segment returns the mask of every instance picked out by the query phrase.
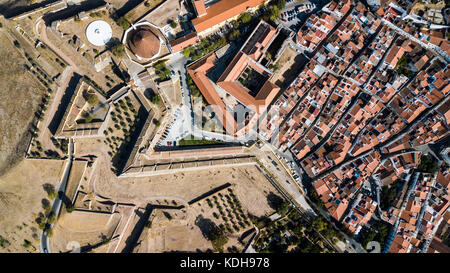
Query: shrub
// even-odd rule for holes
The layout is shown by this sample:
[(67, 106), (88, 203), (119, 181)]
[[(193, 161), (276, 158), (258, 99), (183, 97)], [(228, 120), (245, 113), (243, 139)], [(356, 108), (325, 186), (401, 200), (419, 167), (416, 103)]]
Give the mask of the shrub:
[(17, 48), (21, 48), (21, 44), (16, 40), (13, 42), (15, 47)]
[(31, 246), (31, 242), (25, 239), (24, 242), (23, 247), (28, 248)]
[(174, 29), (179, 25), (174, 21), (171, 21), (170, 23), (170, 27)]
[(118, 58), (123, 58), (125, 55), (125, 47), (122, 43), (118, 43), (112, 47), (111, 50), (112, 54)]
[(154, 94), (151, 98), (151, 102), (154, 104), (159, 104), (161, 100), (161, 98), (159, 94)]
[(117, 24), (123, 28), (125, 30), (127, 30), (131, 25), (128, 21), (128, 20), (123, 17), (121, 17), (117, 20)]
[(251, 16), (249, 13), (245, 12), (240, 15), (240, 20), (244, 23), (246, 23), (250, 21), (252, 17)]
[(75, 208), (72, 204), (70, 204), (66, 206), (66, 211), (69, 213), (73, 212)]

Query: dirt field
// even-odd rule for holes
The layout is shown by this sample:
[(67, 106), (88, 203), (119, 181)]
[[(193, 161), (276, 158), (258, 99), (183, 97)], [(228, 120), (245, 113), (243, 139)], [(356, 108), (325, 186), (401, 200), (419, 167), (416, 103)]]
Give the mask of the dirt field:
[(132, 200), (137, 203), (142, 203), (151, 200), (162, 198), (183, 200), (187, 202), (212, 189), (227, 183), (231, 183), (238, 198), (251, 214), (258, 216), (266, 214), (272, 210), (268, 204), (266, 195), (276, 191), (273, 187), (259, 171), (254, 167), (245, 166), (241, 167), (213, 168), (206, 170), (187, 171), (174, 174), (137, 178), (124, 178), (118, 179), (112, 174), (108, 164), (105, 164), (104, 160), (99, 159), (103, 161), (97, 168), (97, 178), (94, 182), (97, 193), (103, 196), (122, 202), (128, 202)]
[(4, 30), (0, 29), (0, 127), (0, 175), (5, 173), (6, 169), (21, 160), (24, 156), (28, 144), (29, 138), (28, 128), (34, 113), (45, 91), (42, 86), (24, 67), (25, 61), (3, 31)]
[[(259, 171), (254, 166), (219, 168), (208, 170), (181, 172), (177, 174), (165, 175), (142, 178), (134, 178), (118, 179), (109, 175), (109, 171), (103, 162), (96, 167), (98, 172), (94, 181), (96, 192), (103, 196), (111, 198), (117, 202), (124, 202), (143, 203), (148, 202), (158, 204), (169, 204), (175, 199), (178, 205), (182, 204), (187, 207), (182, 210), (167, 210), (173, 219), (169, 220), (164, 214), (159, 214), (160, 210), (151, 217), (153, 226), (149, 229), (145, 229), (140, 239), (140, 246), (136, 248), (135, 252), (203, 251), (213, 249), (211, 243), (205, 239), (200, 229), (195, 223), (197, 217), (201, 216), (212, 221), (218, 225), (226, 223), (221, 216), (217, 219), (213, 216), (215, 212), (220, 215), (215, 206), (213, 208), (209, 207), (206, 200), (200, 201), (201, 205), (195, 204), (188, 206), (188, 202), (217, 187), (230, 183), (233, 191), (242, 206), (244, 214), (251, 214), (258, 217), (271, 215), (275, 210), (269, 205), (267, 197), (270, 193), (278, 193)], [(228, 243), (224, 246), (225, 251), (234, 246), (238, 249), (243, 248), (237, 241), (238, 237), (244, 232), (251, 228), (251, 224), (244, 227), (239, 226), (239, 220), (233, 220), (240, 230), (236, 232), (233, 228), (233, 221), (228, 222), (232, 231), (227, 231)], [(226, 215), (228, 215), (227, 207), (220, 196), (217, 200), (221, 203)]]
[(70, 242), (78, 242), (82, 248), (89, 244), (94, 245), (100, 243), (106, 239), (104, 238), (110, 238), (114, 230), (120, 219), (119, 214), (102, 214), (89, 212), (75, 211), (71, 213), (66, 213), (59, 218), (57, 223), (54, 228), (54, 235), (50, 241), (51, 243), (51, 248), (52, 252), (64, 252), (68, 251), (67, 247)]
[(162, 0), (147, 0), (145, 1), (144, 1), (126, 14), (125, 17), (128, 21), (133, 23), (137, 20), (143, 16), (148, 12), (164, 1)]
[[(18, 165), (13, 168), (6, 174), (0, 177), (0, 236), (9, 242), (3, 247), (0, 246), (0, 252), (16, 252), (35, 251), (39, 252), (38, 237), (40, 231), (36, 220), (43, 211), (42, 200), (49, 198), (44, 190), (43, 185), (48, 183), (54, 186), (58, 184), (64, 168), (64, 161), (52, 160), (22, 160)], [(24, 240), (30, 241), (33, 245), (28, 248), (23, 248)]]
[(180, 11), (180, 8), (179, 1), (175, 0), (167, 0), (166, 2), (150, 13), (144, 17), (143, 17), (141, 21), (146, 20), (160, 27), (167, 25), (169, 20), (176, 20)]
[[(205, 239), (200, 230), (194, 223), (196, 215), (193, 210), (189, 209), (184, 213), (180, 211), (174, 212), (170, 210), (163, 211), (159, 210), (154, 213), (152, 221), (152, 227), (144, 229), (143, 235), (141, 238), (141, 245), (135, 249), (135, 252), (142, 253), (157, 253), (174, 251), (189, 252), (201, 251), (203, 252), (209, 249), (212, 249), (211, 243)], [(163, 213), (169, 213), (174, 218), (170, 221)]]
[(87, 161), (73, 161), (70, 173), (68, 180), (66, 191), (66, 196), (73, 202), (74, 196), (75, 198), (76, 191), (81, 180), (87, 165)]
[(289, 80), (298, 75), (298, 68), (302, 65), (303, 61), (303, 57), (300, 55), (293, 49), (289, 46), (287, 46), (284, 51), (275, 63), (274, 66), (274, 75), (272, 76), (271, 81), (281, 87), (283, 83)]
[[(249, 207), (254, 212), (263, 212), (256, 210), (254, 205), (250, 203), (253, 199), (246, 199), (245, 195), (241, 195), (241, 200), (247, 201), (242, 203), (242, 208), (235, 206), (239, 203), (232, 201), (230, 193), (235, 193), (233, 185), (207, 197), (180, 210), (155, 210), (150, 219), (151, 223), (151, 227), (144, 230), (136, 248), (134, 252), (145, 253), (154, 253), (179, 251), (184, 252), (203, 252), (214, 249), (210, 241), (206, 239), (202, 232), (202, 226), (200, 218), (207, 222), (212, 221), (218, 228), (222, 226), (229, 241), (223, 247), (224, 252), (229, 252), (231, 248), (239, 251), (243, 251), (243, 245), (238, 242), (238, 238), (254, 227), (247, 214)], [(266, 215), (273, 213), (273, 210), (267, 208)], [(260, 204), (264, 207), (264, 201)]]

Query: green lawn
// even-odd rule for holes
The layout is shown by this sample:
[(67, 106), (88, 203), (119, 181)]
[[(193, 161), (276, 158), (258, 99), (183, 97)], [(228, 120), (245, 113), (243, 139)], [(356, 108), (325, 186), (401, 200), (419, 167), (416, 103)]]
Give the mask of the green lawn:
[(182, 139), (178, 142), (178, 146), (189, 146), (208, 145), (213, 145), (222, 144), (219, 142), (210, 140), (202, 139), (194, 139), (194, 136), (190, 135), (183, 139)]

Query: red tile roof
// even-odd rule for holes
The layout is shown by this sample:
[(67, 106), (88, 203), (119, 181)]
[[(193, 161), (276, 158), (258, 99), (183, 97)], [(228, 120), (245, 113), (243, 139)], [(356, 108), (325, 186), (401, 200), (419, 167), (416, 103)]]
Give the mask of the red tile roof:
[(193, 25), (197, 32), (201, 32), (207, 29), (223, 22), (246, 11), (247, 9), (256, 7), (261, 4), (267, 0), (222, 0), (216, 3), (215, 3), (206, 9), (206, 14), (200, 17), (198, 17), (192, 20)]

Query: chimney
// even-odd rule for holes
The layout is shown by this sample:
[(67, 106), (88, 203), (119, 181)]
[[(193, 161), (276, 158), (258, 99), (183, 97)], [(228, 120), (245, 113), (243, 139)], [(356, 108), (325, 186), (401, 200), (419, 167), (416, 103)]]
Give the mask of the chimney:
[(206, 15), (207, 11), (206, 12), (206, 7), (204, 1), (205, 0), (192, 0), (193, 2), (194, 7), (197, 14), (197, 17), (202, 17), (200, 16)]

